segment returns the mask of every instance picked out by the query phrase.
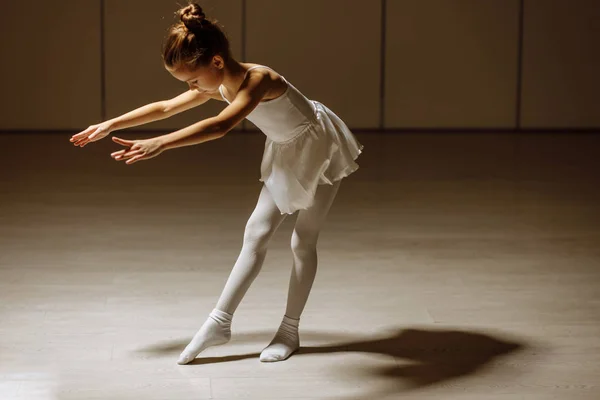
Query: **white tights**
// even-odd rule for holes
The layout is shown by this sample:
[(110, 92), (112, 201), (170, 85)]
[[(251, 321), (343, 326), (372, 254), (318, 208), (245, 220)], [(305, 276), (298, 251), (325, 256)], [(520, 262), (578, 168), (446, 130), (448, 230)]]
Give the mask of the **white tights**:
[[(192, 360), (203, 350), (211, 345), (226, 343), (230, 337), (230, 325), (233, 315), (250, 286), (260, 271), (267, 253), (267, 248), (271, 238), (288, 214), (281, 214), (267, 189), (264, 185), (261, 190), (257, 204), (246, 225), (241, 251), (227, 281), (213, 313), (181, 355), (179, 363), (184, 364)], [(293, 255), (293, 261), (285, 315), (279, 330), (270, 345), (261, 353), (261, 361), (280, 361), (290, 356), (299, 346), (297, 330), (300, 317), (304, 309), (314, 281), (317, 269), (317, 242), (320, 232), (340, 185), (341, 179), (330, 185), (319, 185), (315, 197), (313, 205), (308, 209), (299, 211), (291, 239), (291, 248)]]
[[(329, 210), (339, 188), (341, 180), (337, 180), (333, 185), (319, 185), (315, 197), (314, 204), (308, 209), (299, 211), (291, 239), (291, 248), (293, 255), (293, 263), (286, 308), (286, 316), (295, 319), (299, 319), (307, 301), (317, 271), (317, 252), (316, 248), (318, 237)], [(267, 188), (263, 186), (256, 206), (246, 225), (242, 249), (216, 306), (217, 309), (230, 314), (234, 313), (248, 289), (260, 271), (267, 253), (267, 249), (270, 239), (288, 214), (281, 214), (274, 202)]]

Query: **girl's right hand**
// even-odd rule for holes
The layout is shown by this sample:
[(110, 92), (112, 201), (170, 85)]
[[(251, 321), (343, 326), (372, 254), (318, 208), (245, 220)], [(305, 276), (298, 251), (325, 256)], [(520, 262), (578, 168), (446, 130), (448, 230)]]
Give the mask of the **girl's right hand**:
[(70, 141), (74, 143), (74, 145), (82, 147), (91, 142), (97, 141), (109, 135), (112, 130), (111, 126), (107, 122), (89, 126), (87, 129), (71, 137)]

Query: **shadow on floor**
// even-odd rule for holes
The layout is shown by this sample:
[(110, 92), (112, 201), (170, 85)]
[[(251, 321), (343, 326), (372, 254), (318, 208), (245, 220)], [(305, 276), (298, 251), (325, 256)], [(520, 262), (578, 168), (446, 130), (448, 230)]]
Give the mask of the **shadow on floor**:
[[(317, 346), (303, 346), (291, 357), (300, 357), (306, 354), (349, 352), (373, 353), (395, 357), (399, 362), (394, 365), (387, 365), (375, 368), (367, 372), (365, 379), (375, 377), (387, 377), (390, 381), (389, 387), (377, 395), (383, 397), (394, 393), (417, 389), (476, 374), (498, 357), (506, 356), (523, 350), (531, 346), (525, 342), (499, 338), (487, 333), (459, 330), (440, 330), (411, 328), (386, 332), (389, 334), (373, 338), (368, 337), (349, 339), (330, 344)], [(217, 357), (199, 357), (188, 365), (199, 365), (229, 362), (260, 357), (260, 353), (248, 353), (244, 354)], [(146, 354), (152, 353), (158, 356), (173, 353), (175, 358), (189, 341), (167, 343), (140, 350)], [(301, 338), (313, 340), (326, 340), (333, 337), (339, 340), (345, 335), (336, 333), (301, 332)], [(235, 334), (236, 342), (247, 342), (266, 338), (265, 334), (257, 332)], [(374, 393), (357, 397), (345, 397), (344, 400), (374, 399)]]

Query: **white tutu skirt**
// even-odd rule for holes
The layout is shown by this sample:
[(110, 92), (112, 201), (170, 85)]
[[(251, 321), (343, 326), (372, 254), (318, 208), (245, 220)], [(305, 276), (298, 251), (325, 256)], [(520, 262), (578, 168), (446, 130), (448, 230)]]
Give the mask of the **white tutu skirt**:
[(343, 121), (323, 104), (313, 101), (316, 108), (317, 122), (309, 125), (299, 134), (290, 140), (283, 142), (275, 142), (267, 137), (261, 165), (261, 176), (260, 181), (264, 183), (282, 214), (293, 214), (296, 210), (307, 209), (313, 204), (316, 191), (319, 184), (329, 184), (348, 176), (360, 167), (355, 161), (361, 153), (363, 148)]

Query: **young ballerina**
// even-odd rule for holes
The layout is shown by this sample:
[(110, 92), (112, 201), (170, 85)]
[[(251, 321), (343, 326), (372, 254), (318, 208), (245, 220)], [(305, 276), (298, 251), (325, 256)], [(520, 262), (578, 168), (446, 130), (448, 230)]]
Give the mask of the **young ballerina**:
[(187, 364), (206, 348), (227, 343), (230, 339), (233, 314), (261, 268), (266, 255), (268, 242), (286, 216), (299, 211), (291, 239), (293, 262), (285, 315), (272, 341), (261, 353), (260, 360), (266, 362), (285, 360), (300, 347), (298, 325), (314, 280), (317, 268), (317, 239), (342, 179), (358, 169), (357, 159), (363, 148), (343, 122), (323, 104), (309, 100), (282, 76), (266, 66), (238, 62), (231, 57), (228, 39), (218, 26), (206, 18), (199, 5), (193, 3), (177, 11), (180, 21), (171, 27), (163, 49), (164, 66), (175, 78), (188, 84), (189, 90), (172, 99), (149, 104), (118, 117), (90, 127), (69, 140), (79, 147), (107, 136), (110, 132), (166, 118), (214, 99), (227, 102), (228, 106), (219, 114), (173, 133), (144, 140), (129, 140), (113, 137), (114, 142), (127, 147), (110, 155), (116, 160), (126, 160), (126, 164), (149, 159), (168, 149), (197, 144), (220, 138), (246, 117), (266, 135), (260, 180), (263, 185), (255, 208), (246, 224), (241, 251), (215, 307), (178, 359), (178, 364)]

